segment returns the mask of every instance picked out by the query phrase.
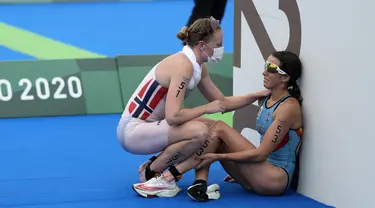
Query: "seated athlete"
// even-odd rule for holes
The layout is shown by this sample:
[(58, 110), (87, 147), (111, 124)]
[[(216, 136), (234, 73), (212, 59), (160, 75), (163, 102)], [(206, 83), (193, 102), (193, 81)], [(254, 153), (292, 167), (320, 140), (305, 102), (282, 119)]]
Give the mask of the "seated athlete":
[[(259, 110), (256, 120), (257, 130), (261, 136), (261, 142), (258, 148), (234, 129), (219, 120), (212, 125), (207, 139), (201, 150), (185, 161), (176, 165), (176, 169), (182, 174), (196, 167), (196, 179), (193, 185), (188, 188), (188, 195), (198, 201), (206, 201), (211, 198), (207, 193), (207, 185), (209, 165), (215, 161), (219, 161), (228, 174), (225, 180), (235, 181), (247, 190), (251, 190), (262, 195), (281, 195), (288, 189), (295, 169), (296, 158), (301, 144), (302, 130), (302, 115), (301, 108), (302, 100), (297, 81), (301, 74), (302, 65), (298, 56), (290, 52), (280, 51), (269, 56), (265, 63), (264, 80), (264, 87), (271, 90), (271, 95), (266, 98)], [(134, 185), (133, 189), (141, 195), (146, 196), (173, 196), (172, 191), (176, 185), (173, 177), (168, 171), (144, 183)]]
[[(173, 165), (187, 159), (197, 151), (207, 138), (209, 127), (214, 121), (202, 118), (203, 115), (226, 111), (237, 108), (244, 104), (236, 101), (236, 97), (225, 97), (211, 80), (207, 69), (204, 63), (209, 61), (216, 63), (222, 59), (224, 51), (223, 46), (223, 35), (218, 21), (212, 18), (197, 19), (190, 27), (185, 27), (177, 35), (185, 45), (182, 51), (168, 56), (153, 67), (140, 84), (131, 97), (128, 102), (117, 127), (117, 136), (120, 143), (127, 152), (140, 155), (161, 153), (156, 158), (156, 155), (139, 167), (140, 180), (144, 182), (164, 171), (168, 168), (177, 180), (181, 176)], [(181, 107), (185, 98), (196, 86), (210, 103), (190, 109)], [(266, 96), (265, 92), (261, 91), (244, 96), (251, 102)], [(176, 193), (180, 190), (175, 188)]]

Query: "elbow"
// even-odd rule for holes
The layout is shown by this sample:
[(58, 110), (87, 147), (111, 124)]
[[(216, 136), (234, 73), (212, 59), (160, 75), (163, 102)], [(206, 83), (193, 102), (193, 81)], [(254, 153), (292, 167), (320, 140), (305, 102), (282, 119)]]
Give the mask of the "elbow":
[(165, 117), (165, 119), (169, 126), (176, 126), (182, 124), (181, 118), (180, 114), (181, 115), (180, 111), (174, 113), (168, 112), (166, 112)]
[(173, 116), (168, 116), (167, 118), (166, 116), (166, 121), (169, 126), (175, 126), (181, 124), (179, 123), (177, 118)]
[(166, 118), (166, 121), (169, 126), (172, 126), (176, 125), (175, 119), (171, 118)]

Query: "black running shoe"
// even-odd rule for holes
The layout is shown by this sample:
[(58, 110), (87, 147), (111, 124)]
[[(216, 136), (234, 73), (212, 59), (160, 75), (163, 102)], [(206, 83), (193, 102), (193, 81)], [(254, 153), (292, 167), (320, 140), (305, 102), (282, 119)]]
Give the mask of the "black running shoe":
[(198, 180), (194, 182), (194, 184), (187, 189), (188, 196), (194, 200), (200, 202), (206, 202), (210, 200), (216, 200), (220, 198), (219, 186), (218, 184), (214, 184), (209, 186), (207, 186), (207, 182), (202, 180)]

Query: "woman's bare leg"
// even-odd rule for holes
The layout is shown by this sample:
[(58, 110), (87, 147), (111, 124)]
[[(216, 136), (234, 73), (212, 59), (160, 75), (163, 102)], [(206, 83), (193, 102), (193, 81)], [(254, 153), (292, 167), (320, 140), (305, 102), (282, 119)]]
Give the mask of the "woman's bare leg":
[(227, 132), (228, 130), (232, 130), (235, 132), (237, 131), (233, 129), (225, 123), (221, 121), (218, 121), (210, 128), (208, 137), (205, 142), (197, 152), (190, 158), (182, 163), (177, 165), (176, 167), (181, 173), (186, 172), (198, 166), (201, 161), (197, 160), (196, 157), (209, 153), (217, 152), (223, 149), (223, 146), (227, 150), (234, 152), (246, 150), (255, 148), (255, 146), (240, 134), (234, 135), (228, 135), (232, 137), (228, 137)]
[[(154, 156), (152, 157), (141, 165), (138, 169), (139, 173), (141, 174), (149, 164), (154, 162), (157, 158), (157, 157), (163, 153), (163, 152), (164, 151), (160, 152), (158, 156)], [(201, 117), (194, 119), (194, 121), (198, 121), (204, 123), (209, 129), (215, 122), (215, 120), (207, 118), (206, 118), (202, 116), (203, 117)], [(153, 167), (151, 168), (159, 169), (159, 167), (152, 165)], [(142, 183), (144, 180), (145, 179), (141, 179)]]
[[(248, 189), (252, 188), (252, 190), (260, 194), (269, 195), (278, 195), (283, 192), (287, 181), (286, 173), (282, 170), (273, 166), (266, 161), (265, 162), (251, 163), (235, 163), (238, 169), (230, 168), (229, 165), (224, 164), (226, 167), (228, 172), (244, 187)], [(224, 143), (230, 152), (237, 152), (243, 150), (248, 150), (256, 147), (239, 133), (223, 122), (218, 121), (209, 129), (209, 134), (203, 145), (199, 149), (196, 153), (197, 156), (208, 153), (218, 151), (220, 144)], [(134, 190), (143, 196), (154, 195), (174, 196), (177, 192), (176, 185), (173, 181), (173, 177), (170, 171), (166, 171), (162, 177), (155, 178), (155, 180), (150, 180), (150, 184), (142, 184), (133, 186)], [(206, 201), (209, 197), (205, 190), (207, 190), (207, 183), (196, 184), (197, 180), (188, 190), (189, 195), (195, 194), (192, 198), (201, 201)], [(180, 174), (188, 171), (198, 166), (201, 161), (196, 159), (195, 154), (188, 159), (180, 163), (175, 167)], [(158, 184), (163, 184), (163, 186), (159, 186)], [(279, 180), (283, 177), (283, 181)]]
[[(243, 187), (248, 190), (251, 190), (251, 186), (243, 175), (239, 172), (238, 173), (238, 169), (239, 167), (235, 164), (237, 163), (226, 161), (220, 161), (221, 164), (223, 168), (226, 172), (232, 179), (238, 183)], [(218, 153), (225, 153), (230, 152), (228, 147), (224, 144), (222, 144), (218, 150)]]
[(209, 128), (216, 122), (216, 120), (210, 119), (203, 116), (199, 117), (193, 120), (199, 121), (203, 123)]
[[(211, 128), (209, 132), (209, 136), (206, 142), (208, 141), (208, 145), (202, 146), (198, 152), (190, 158), (176, 166), (180, 173), (184, 173), (198, 166), (201, 163), (194, 157), (208, 153), (215, 152), (237, 152), (256, 148), (252, 143), (235, 130), (222, 121), (217, 121)], [(221, 162), (221, 163), (228, 174), (243, 187), (248, 190), (252, 189), (262, 194), (278, 194), (283, 191), (283, 186), (280, 186), (280, 190), (276, 190), (272, 193), (266, 186), (263, 191), (263, 185), (274, 181), (266, 181), (273, 179), (276, 171), (277, 180), (279, 180), (279, 174), (285, 174), (282, 170), (273, 166), (269, 162), (253, 163), (245, 163)], [(196, 178), (207, 181), (208, 173), (207, 168), (203, 168), (200, 170), (196, 170), (197, 174)], [(168, 180), (174, 180), (167, 171), (163, 176)], [(281, 182), (281, 184), (286, 183), (287, 179), (285, 182)], [(273, 187), (270, 188), (272, 191)]]
[[(220, 161), (223, 167), (229, 175), (243, 187), (248, 190), (252, 190), (260, 194), (269, 195), (277, 195), (283, 192), (287, 181), (286, 173), (283, 170), (272, 165), (268, 161), (257, 163), (239, 163), (224, 161)], [(249, 141), (238, 132), (226, 124), (222, 122), (215, 124), (215, 134), (219, 137), (222, 142), (218, 152), (228, 153), (233, 152), (237, 152), (245, 150), (255, 149), (256, 147)], [(284, 181), (280, 181), (280, 178), (284, 178)]]
[[(211, 127), (209, 132), (209, 136), (205, 143), (207, 145), (203, 145), (197, 153), (187, 160), (176, 166), (176, 167), (182, 174), (198, 166), (202, 162), (198, 160), (197, 161), (196, 157), (207, 153), (216, 152), (220, 152), (227, 151), (228, 147), (221, 137), (227, 130), (225, 127), (227, 126), (231, 129), (228, 125), (223, 122), (218, 121)], [(188, 188), (188, 195), (195, 200), (200, 201), (207, 201), (212, 198), (216, 199), (219, 197), (213, 192), (208, 192), (207, 179), (208, 181), (209, 166), (205, 166), (200, 169), (196, 169), (196, 179), (193, 184), (193, 185)], [(228, 137), (232, 140), (229, 142), (231, 145), (229, 149), (235, 149), (236, 151), (240, 151), (255, 147), (245, 138), (236, 136), (237, 137)], [(228, 173), (231, 173), (234, 178), (244, 187), (247, 189), (250, 189), (250, 185), (246, 179), (236, 169), (237, 167), (232, 163), (226, 162), (224, 167)], [(163, 176), (165, 180), (169, 181), (173, 180), (173, 176), (167, 172)], [(219, 188), (214, 185), (215, 189)]]
[[(180, 190), (177, 186), (175, 182), (179, 180), (182, 175), (173, 165), (184, 161), (196, 152), (201, 146), (205, 146), (207, 141), (208, 133), (208, 129), (207, 125), (202, 122), (194, 120), (196, 121), (191, 121), (177, 127), (171, 127), (169, 133), (169, 138), (178, 139), (185, 138), (181, 135), (193, 135), (197, 134), (199, 137), (200, 132), (196, 130), (207, 128), (206, 132), (205, 137), (183, 141), (177, 142), (170, 145), (158, 156), (154, 162), (147, 166), (145, 170), (141, 176), (144, 175), (147, 181), (143, 183), (134, 184), (132, 189), (142, 196), (147, 197), (153, 196), (166, 197), (171, 197), (176, 195)], [(164, 172), (170, 174), (172, 178), (168, 181), (165, 180), (164, 177), (155, 177), (158, 173), (155, 171), (162, 172), (168, 168), (169, 166), (169, 171)], [(190, 129), (181, 127), (189, 123)]]
[[(197, 156), (200, 156), (204, 154), (209, 153), (216, 152), (218, 148), (221, 143), (221, 140), (214, 134), (216, 127), (221, 121), (216, 121), (211, 127), (209, 130), (207, 139), (204, 142), (195, 153), (191, 157), (184, 161), (176, 165), (176, 169), (182, 174), (187, 172), (188, 171), (197, 167), (201, 162), (200, 160), (197, 160)], [(171, 173), (167, 171), (163, 174), (164, 178), (168, 181), (170, 181), (174, 180), (174, 179)]]
[(169, 144), (164, 150), (153, 162), (150, 166), (150, 169), (156, 172), (162, 172), (170, 166), (178, 163), (190, 157), (204, 142), (208, 136), (208, 127), (203, 123), (199, 121), (190, 121), (186, 123), (178, 126), (170, 127), (168, 140)]
[[(229, 128), (230, 129), (236, 131), (226, 124), (222, 122), (217, 122), (214, 127), (209, 133), (209, 135), (214, 135), (218, 138), (220, 138), (221, 143), (214, 152), (218, 153), (222, 153), (242, 151), (256, 148), (255, 146), (240, 134), (233, 137), (228, 137), (225, 135)], [(245, 189), (250, 190), (251, 186), (249, 182), (244, 177), (241, 172), (238, 172), (238, 167), (235, 162), (223, 161), (219, 161), (224, 169), (231, 177), (245, 188)], [(209, 167), (205, 167), (203, 168), (195, 170), (195, 178), (197, 182), (199, 180), (208, 182)], [(232, 141), (226, 140), (230, 144), (230, 148), (222, 139), (225, 138), (231, 138)]]

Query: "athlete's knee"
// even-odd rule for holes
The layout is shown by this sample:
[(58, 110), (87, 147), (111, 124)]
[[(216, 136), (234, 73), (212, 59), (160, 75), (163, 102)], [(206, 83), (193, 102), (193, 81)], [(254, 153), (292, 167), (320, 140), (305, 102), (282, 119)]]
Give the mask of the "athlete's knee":
[(209, 129), (205, 123), (197, 121), (191, 121), (189, 124), (189, 130), (191, 133), (191, 139), (193, 139), (200, 143), (202, 143), (207, 139), (208, 135)]
[(215, 122), (215, 120), (208, 118), (207, 118), (203, 116), (200, 116), (202, 117), (198, 117), (198, 118), (194, 120), (202, 122), (208, 127), (211, 127)]
[(220, 137), (224, 132), (225, 134), (225, 129), (229, 126), (224, 122), (219, 120), (220, 121), (216, 121), (210, 133), (210, 136), (215, 137)]

